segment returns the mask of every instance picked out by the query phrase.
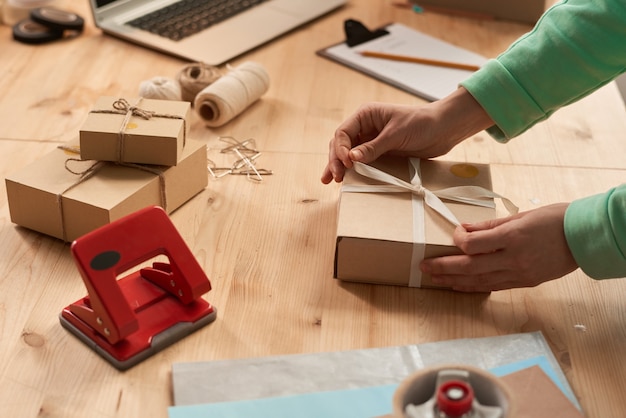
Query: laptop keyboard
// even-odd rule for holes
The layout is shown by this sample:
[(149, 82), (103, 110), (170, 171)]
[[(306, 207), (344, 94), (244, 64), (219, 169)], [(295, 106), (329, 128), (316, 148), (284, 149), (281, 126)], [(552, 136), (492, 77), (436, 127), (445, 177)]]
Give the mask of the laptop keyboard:
[(128, 22), (131, 26), (177, 41), (194, 34), (263, 2), (268, 0), (182, 0)]

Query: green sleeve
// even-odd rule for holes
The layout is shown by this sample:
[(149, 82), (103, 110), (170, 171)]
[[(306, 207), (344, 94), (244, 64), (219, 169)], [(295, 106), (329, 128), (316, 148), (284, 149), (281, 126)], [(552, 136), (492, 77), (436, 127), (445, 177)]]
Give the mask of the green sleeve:
[[(515, 42), (501, 55), (488, 63), (461, 84), (471, 93), (496, 123), (488, 132), (503, 143), (522, 133), (537, 123), (549, 117), (554, 111), (591, 93), (615, 78), (626, 70), (626, 0), (562, 0), (543, 15), (533, 30)], [(590, 277), (598, 279), (626, 276), (626, 184), (604, 193), (572, 202), (565, 213), (564, 226), (569, 248), (581, 269)]]
[(626, 272), (626, 184), (610, 190), (606, 193), (592, 196), (572, 202), (567, 209), (564, 222), (566, 238), (570, 249), (577, 263), (588, 276), (597, 279), (624, 277)]
[(488, 62), (485, 66), (461, 83), (476, 99), (496, 123), (488, 132), (499, 141), (504, 142), (520, 134), (538, 122), (546, 119), (557, 109), (582, 98), (609, 82), (626, 70), (626, 0), (563, 0), (544, 13), (533, 30), (519, 39), (497, 58)]

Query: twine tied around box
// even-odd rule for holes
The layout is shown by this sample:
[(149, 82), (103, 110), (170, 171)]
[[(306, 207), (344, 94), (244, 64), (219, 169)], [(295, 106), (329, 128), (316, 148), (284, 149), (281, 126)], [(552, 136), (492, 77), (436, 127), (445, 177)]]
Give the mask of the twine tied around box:
[[(75, 171), (68, 166), (72, 161), (81, 162), (87, 161), (76, 158), (67, 158), (64, 164), (67, 171), (78, 176), (78, 180), (56, 195), (56, 199), (60, 214), (62, 231), (62, 240), (67, 243), (67, 238), (62, 200), (62, 196), (70, 190), (94, 176), (100, 169), (109, 164), (132, 168), (154, 174), (159, 177), (160, 195), (160, 199), (161, 207), (167, 211), (167, 198), (164, 172), (155, 168), (133, 163), (112, 162), (100, 161), (96, 161), (84, 170), (80, 171)], [(64, 146), (58, 146), (58, 148), (67, 152), (75, 154), (80, 154), (80, 147)]]
[(454, 226), (461, 226), (460, 222), (441, 199), (449, 200), (472, 205), (495, 208), (494, 198), (500, 198), (508, 211), (512, 214), (517, 213), (519, 209), (509, 199), (489, 190), (479, 186), (458, 186), (432, 191), (424, 187), (421, 182), (419, 165), (421, 160), (417, 158), (409, 158), (409, 167), (411, 174), (411, 181), (407, 182), (381, 170), (363, 163), (355, 162), (353, 168), (358, 174), (383, 183), (371, 185), (342, 185), (341, 192), (376, 193), (412, 193), (413, 219), (413, 247), (409, 283), (409, 287), (421, 287), (421, 271), (418, 266), (425, 254), (425, 204), (431, 208)]
[(158, 113), (154, 111), (144, 109), (139, 107), (142, 98), (140, 97), (133, 106), (126, 99), (122, 98), (117, 99), (112, 105), (113, 109), (101, 109), (91, 110), (90, 113), (115, 114), (124, 115), (124, 118), (118, 131), (117, 152), (117, 162), (123, 162), (125, 144), (126, 130), (132, 116), (140, 117), (146, 120), (153, 118), (158, 118), (177, 119), (183, 121), (183, 147), (185, 146), (186, 140), (186, 135), (187, 129), (185, 117), (179, 115), (163, 113)]

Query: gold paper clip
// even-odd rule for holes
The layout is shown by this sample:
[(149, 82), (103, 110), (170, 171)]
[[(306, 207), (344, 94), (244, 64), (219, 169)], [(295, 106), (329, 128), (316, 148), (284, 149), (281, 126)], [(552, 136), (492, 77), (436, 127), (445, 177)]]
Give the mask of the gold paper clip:
[(218, 139), (231, 145), (224, 148), (219, 152), (223, 153), (232, 152), (236, 153), (239, 159), (235, 161), (231, 167), (217, 167), (213, 161), (207, 158), (207, 169), (214, 178), (220, 178), (227, 175), (246, 175), (248, 179), (256, 181), (263, 181), (263, 175), (269, 175), (273, 174), (271, 170), (263, 169), (257, 169), (255, 165), (255, 161), (261, 154), (256, 148), (256, 143), (254, 139), (250, 138), (244, 141), (239, 141), (231, 136), (225, 136)]
[[(242, 142), (241, 142), (234, 138), (229, 136), (219, 137), (219, 140), (233, 145), (226, 147), (221, 150), (221, 153), (225, 153), (233, 151), (235, 149), (245, 150), (247, 152), (256, 153), (260, 152), (256, 148), (256, 142), (254, 138), (250, 138)], [(250, 148), (246, 145), (251, 144), (253, 148)]]

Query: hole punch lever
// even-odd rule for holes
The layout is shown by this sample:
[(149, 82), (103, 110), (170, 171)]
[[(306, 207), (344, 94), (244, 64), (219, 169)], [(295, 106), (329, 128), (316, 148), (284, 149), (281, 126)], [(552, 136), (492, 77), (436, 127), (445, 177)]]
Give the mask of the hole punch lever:
[[(125, 370), (198, 329), (212, 322), (216, 316), (216, 309), (200, 296), (211, 290), (211, 283), (163, 209), (155, 206), (143, 209), (80, 237), (72, 243), (71, 251), (88, 292), (87, 296), (67, 306), (60, 314), (61, 324), (118, 369)], [(158, 262), (127, 275), (118, 280), (119, 275), (159, 255), (165, 255), (170, 263)]]

